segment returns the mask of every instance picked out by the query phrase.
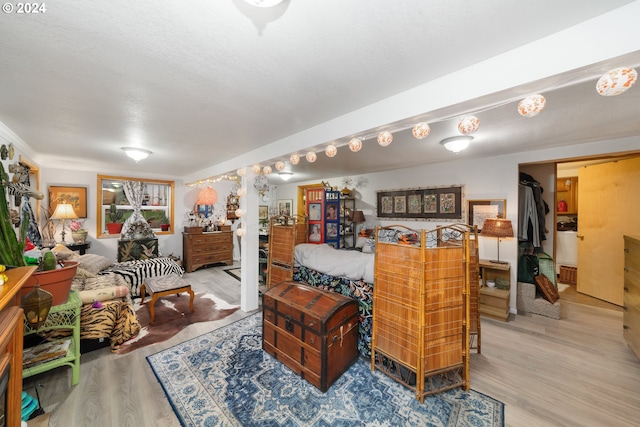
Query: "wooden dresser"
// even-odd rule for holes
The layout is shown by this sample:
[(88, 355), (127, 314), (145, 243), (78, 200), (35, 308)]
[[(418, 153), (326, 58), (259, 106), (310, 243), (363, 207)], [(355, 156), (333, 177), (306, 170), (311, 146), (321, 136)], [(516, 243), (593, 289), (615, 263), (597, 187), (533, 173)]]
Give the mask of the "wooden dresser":
[(624, 303), (623, 326), (623, 335), (629, 346), (640, 359), (640, 236), (624, 236)]
[(183, 255), (184, 265), (186, 272), (191, 272), (203, 266), (218, 263), (233, 264), (233, 231), (218, 231), (209, 233), (183, 233)]

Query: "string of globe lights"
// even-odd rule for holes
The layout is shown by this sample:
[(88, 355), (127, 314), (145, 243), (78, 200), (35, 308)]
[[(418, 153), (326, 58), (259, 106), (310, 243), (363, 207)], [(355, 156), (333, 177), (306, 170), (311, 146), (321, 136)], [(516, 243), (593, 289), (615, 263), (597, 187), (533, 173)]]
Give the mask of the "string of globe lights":
[[(621, 67), (612, 70), (601, 76), (596, 84), (596, 92), (603, 96), (616, 96), (625, 92), (637, 82), (637, 73), (635, 69), (630, 67)], [(416, 124), (382, 131), (367, 135), (353, 137), (346, 144), (353, 153), (361, 150), (364, 141), (375, 138), (378, 144), (383, 147), (389, 146), (393, 140), (393, 133), (411, 129), (414, 138), (421, 140), (429, 136), (431, 129), (429, 123), (422, 121)], [(467, 148), (473, 139), (472, 135), (480, 128), (480, 120), (473, 114), (463, 114), (456, 127), (461, 135), (447, 138), (441, 141), (442, 146), (453, 152), (457, 153)], [(526, 118), (532, 118), (541, 113), (546, 107), (546, 99), (540, 92), (519, 100), (517, 107), (518, 114)], [(246, 175), (246, 167), (236, 169), (236, 175), (226, 174), (216, 178), (208, 178), (187, 186), (195, 186), (203, 183), (216, 182), (224, 179), (235, 180)], [(293, 166), (298, 165), (303, 157), (310, 163), (314, 163), (317, 159), (316, 151), (311, 150), (302, 155), (296, 152), (289, 156), (289, 163)], [(274, 171), (270, 165), (255, 164), (250, 168), (256, 176), (268, 176)], [(336, 156), (338, 145), (334, 141), (323, 149), (327, 157), (332, 158)], [(473, 110), (475, 114), (514, 102), (514, 99), (484, 108), (483, 110)], [(286, 166), (284, 161), (279, 160), (274, 163), (275, 170), (279, 173), (283, 173)], [(246, 197), (246, 188), (242, 187), (237, 192), (238, 197)], [(245, 235), (246, 229), (239, 227), (236, 231), (237, 235), (241, 237)], [(237, 218), (242, 218), (244, 211), (238, 208), (235, 212)], [(449, 120), (453, 117), (439, 119), (431, 122), (432, 124)]]

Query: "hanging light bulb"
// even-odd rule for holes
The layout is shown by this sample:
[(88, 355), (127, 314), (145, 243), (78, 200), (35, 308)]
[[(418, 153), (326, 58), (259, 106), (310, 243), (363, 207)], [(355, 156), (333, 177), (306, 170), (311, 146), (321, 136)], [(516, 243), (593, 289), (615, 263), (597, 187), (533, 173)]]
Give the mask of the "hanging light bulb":
[(299, 164), (300, 160), (300, 156), (299, 155), (294, 153), (290, 157), (290, 161), (291, 165), (295, 165)]
[(358, 138), (352, 138), (349, 142), (349, 147), (352, 152), (359, 152), (362, 147), (362, 141)]
[(426, 137), (430, 134), (430, 127), (427, 123), (423, 122), (420, 122), (413, 127), (412, 132), (413, 136), (417, 139), (422, 139)]
[(258, 174), (260, 174), (261, 170), (261, 166), (258, 164), (256, 164), (252, 166), (252, 172), (257, 175)]
[(243, 237), (245, 234), (245, 229), (243, 228), (239, 228), (236, 231), (236, 233), (239, 237)]
[(282, 161), (277, 161), (275, 164), (275, 169), (279, 172), (283, 171), (285, 167), (285, 163)]
[(238, 197), (242, 197), (246, 196), (246, 188), (242, 187), (238, 189), (237, 192)]
[(533, 117), (543, 111), (546, 105), (546, 101), (545, 97), (539, 94), (535, 94), (521, 100), (518, 105), (518, 113), (524, 117)]
[(626, 91), (634, 85), (637, 79), (637, 73), (635, 69), (626, 67), (622, 67), (610, 71), (601, 76), (596, 85), (596, 91), (603, 96), (616, 96)]
[(305, 155), (307, 161), (311, 163), (315, 162), (317, 158), (317, 156), (315, 152), (310, 151), (310, 152), (307, 153), (306, 156)]
[(378, 144), (384, 147), (388, 146), (393, 140), (393, 136), (391, 132), (387, 131), (382, 131), (384, 132), (380, 132), (377, 138)]
[(268, 175), (272, 173), (272, 169), (271, 166), (267, 165), (268, 166), (264, 166), (263, 170), (263, 174), (266, 175)]
[(330, 145), (325, 148), (325, 153), (328, 157), (332, 158), (333, 157), (337, 154), (337, 147), (336, 149), (335, 145)]
[(236, 217), (240, 218), (244, 215), (244, 211), (240, 208), (239, 208), (235, 210), (235, 213)]
[(478, 118), (474, 116), (467, 116), (460, 120), (458, 124), (458, 131), (464, 135), (468, 135), (473, 133), (477, 131), (479, 127), (480, 122)]
[(238, 176), (243, 177), (246, 175), (246, 169), (244, 168), (238, 168), (236, 172)]

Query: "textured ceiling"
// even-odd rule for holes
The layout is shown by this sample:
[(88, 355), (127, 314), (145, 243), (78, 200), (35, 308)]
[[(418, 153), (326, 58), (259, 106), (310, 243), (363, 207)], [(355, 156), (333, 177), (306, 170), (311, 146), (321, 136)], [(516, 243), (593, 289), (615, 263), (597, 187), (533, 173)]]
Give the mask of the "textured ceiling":
[[(288, 157), (287, 145), (299, 152), (294, 136), (305, 134), (304, 144), (319, 150), (333, 139), (342, 145), (350, 135), (313, 134), (313, 129), (353, 112), (559, 32), (634, 1), (541, 0), (534, 2), (499, 0), (484, 1), (362, 0), (285, 1), (273, 9), (254, 8), (239, 0), (77, 2), (66, 0), (48, 4), (46, 13), (35, 15), (3, 14), (0, 18), (0, 121), (30, 147), (35, 161), (43, 165), (113, 172), (114, 168), (166, 176), (184, 177), (220, 163), (235, 165), (233, 160), (275, 143), (276, 158), (253, 156), (260, 163)], [(638, 53), (531, 85), (423, 112), (421, 119), (433, 120), (430, 143), (418, 144), (404, 132), (397, 132), (393, 144), (385, 149), (367, 142), (357, 161), (344, 146), (333, 160), (320, 155), (317, 164), (301, 164), (295, 172), (309, 179), (369, 172), (452, 158), (437, 142), (451, 134), (453, 121), (444, 120), (478, 108), (485, 135), (478, 135), (471, 148), (459, 156), (483, 156), (527, 149), (534, 140), (541, 147), (640, 134), (638, 115), (640, 90), (630, 91), (612, 101), (594, 94), (593, 85), (606, 66), (640, 65)], [(547, 88), (548, 107), (537, 122), (522, 122), (514, 111), (513, 97)], [(139, 146), (153, 151), (152, 157), (136, 165), (122, 154), (122, 146)], [(406, 127), (413, 117), (407, 117), (407, 124), (384, 122), (402, 112), (370, 119), (376, 126), (359, 128), (363, 135), (385, 127)], [(570, 78), (585, 83), (568, 87), (563, 81)]]

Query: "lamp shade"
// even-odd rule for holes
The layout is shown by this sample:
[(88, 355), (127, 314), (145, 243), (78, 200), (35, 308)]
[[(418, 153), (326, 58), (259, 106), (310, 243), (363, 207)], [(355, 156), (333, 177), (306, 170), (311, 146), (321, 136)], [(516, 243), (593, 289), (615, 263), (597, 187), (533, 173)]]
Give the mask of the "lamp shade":
[(350, 220), (355, 223), (361, 223), (365, 221), (365, 218), (363, 212), (360, 210), (354, 210), (353, 212), (352, 210), (351, 218)]
[(512, 237), (514, 236), (513, 228), (511, 220), (500, 218), (487, 218), (482, 225), (481, 231), (481, 235), (487, 237), (495, 237), (499, 238)]
[(51, 219), (74, 219), (78, 218), (78, 217), (72, 206), (72, 205), (64, 203), (59, 203), (51, 217)]
[(215, 189), (208, 186), (201, 190), (198, 196), (197, 205), (214, 205), (218, 199), (218, 195)]

